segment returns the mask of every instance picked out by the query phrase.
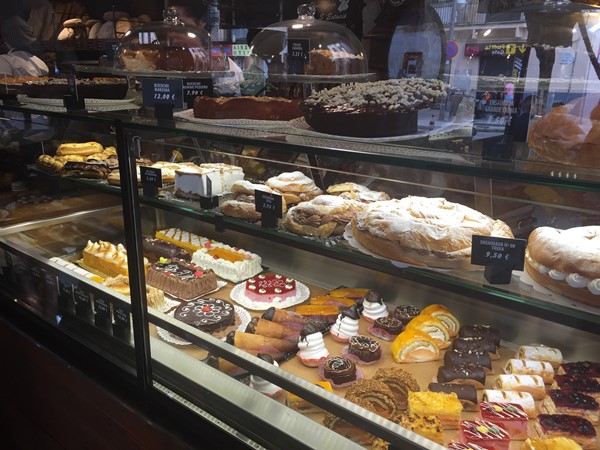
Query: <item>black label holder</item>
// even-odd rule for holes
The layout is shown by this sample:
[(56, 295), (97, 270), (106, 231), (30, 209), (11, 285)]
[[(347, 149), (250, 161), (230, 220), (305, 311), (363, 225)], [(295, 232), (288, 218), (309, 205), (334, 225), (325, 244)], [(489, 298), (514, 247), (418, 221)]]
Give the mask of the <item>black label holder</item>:
[(491, 284), (509, 284), (511, 280), (513, 270), (523, 270), (525, 250), (527, 243), (526, 239), (514, 239), (488, 236), (472, 235), (472, 248), (471, 263), (475, 265), (485, 265), (484, 278)]

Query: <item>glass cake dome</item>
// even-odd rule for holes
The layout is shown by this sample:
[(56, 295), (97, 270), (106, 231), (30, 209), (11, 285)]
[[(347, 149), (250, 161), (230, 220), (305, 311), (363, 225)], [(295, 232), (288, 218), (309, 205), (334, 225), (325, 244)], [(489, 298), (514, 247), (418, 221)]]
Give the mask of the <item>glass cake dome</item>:
[(322, 77), (355, 75), (367, 73), (368, 66), (365, 51), (360, 41), (350, 30), (339, 24), (315, 19), (315, 6), (306, 4), (298, 7), (298, 19), (279, 22), (269, 26), (259, 32), (251, 42), (251, 53), (265, 61), (269, 76), (278, 75), (302, 75)]
[(208, 72), (212, 70), (219, 70), (211, 60), (211, 41), (210, 34), (205, 30), (196, 26), (187, 25), (179, 19), (178, 11), (174, 9), (168, 9), (163, 12), (164, 21), (146, 23), (127, 32), (120, 40), (115, 50), (114, 67), (115, 72), (123, 72), (135, 74), (146, 74), (160, 72)]

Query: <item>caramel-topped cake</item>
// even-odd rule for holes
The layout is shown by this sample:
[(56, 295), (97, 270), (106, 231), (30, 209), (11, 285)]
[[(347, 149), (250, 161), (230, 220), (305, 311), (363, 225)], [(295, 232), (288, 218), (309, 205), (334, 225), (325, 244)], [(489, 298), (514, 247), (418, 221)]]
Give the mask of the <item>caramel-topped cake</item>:
[(408, 399), (408, 411), (410, 414), (433, 415), (438, 417), (445, 429), (458, 429), (459, 425), (462, 408), (461, 403), (455, 393), (450, 394), (434, 392), (409, 392)]
[(166, 241), (183, 248), (192, 253), (202, 248), (205, 243), (209, 241), (207, 238), (176, 228), (171, 228), (167, 229), (156, 231), (155, 238)]
[[(93, 242), (89, 240), (83, 251), (83, 263), (87, 266), (109, 276), (114, 277), (121, 275), (128, 276), (127, 254), (126, 250), (122, 244), (115, 245), (109, 242), (103, 241)], [(147, 266), (148, 260), (144, 257), (144, 265)]]
[(535, 430), (541, 438), (562, 437), (570, 438), (581, 445), (584, 450), (592, 450), (596, 449), (596, 431), (592, 424), (589, 420), (576, 416), (565, 414), (540, 414), (535, 423)]
[(591, 396), (575, 391), (549, 390), (546, 397), (540, 405), (540, 411), (550, 414), (569, 414), (578, 416), (589, 420), (593, 425), (598, 425), (600, 408), (598, 401)]
[(238, 282), (256, 275), (262, 271), (261, 261), (261, 257), (253, 253), (221, 243), (214, 241), (206, 241), (202, 247), (193, 254), (192, 262), (202, 267), (212, 269), (220, 277), (234, 282)]

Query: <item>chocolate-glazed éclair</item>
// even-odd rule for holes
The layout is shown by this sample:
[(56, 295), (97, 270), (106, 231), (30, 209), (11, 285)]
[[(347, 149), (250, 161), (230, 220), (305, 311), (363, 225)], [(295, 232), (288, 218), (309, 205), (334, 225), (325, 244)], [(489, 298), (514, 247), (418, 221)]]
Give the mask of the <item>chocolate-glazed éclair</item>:
[(465, 365), (461, 365), (459, 366), (442, 366), (438, 368), (437, 381), (442, 383), (463, 384), (469, 384), (479, 389), (483, 389), (485, 385), (485, 379), (486, 379), (484, 370), (480, 367)]
[(452, 393), (456, 393), (459, 400), (463, 404), (463, 408), (467, 410), (477, 410), (477, 392), (474, 386), (470, 385), (443, 383), (430, 383), (427, 389), (433, 392)]
[(488, 373), (492, 373), (492, 364), (490, 356), (487, 352), (475, 352), (473, 351), (459, 352), (455, 350), (450, 350), (445, 353), (444, 358), (444, 364), (447, 366), (452, 366), (471, 365), (481, 367)]
[(473, 325), (465, 325), (461, 326), (458, 336), (461, 337), (481, 337), (489, 340), (493, 342), (496, 346), (500, 345), (501, 336), (499, 330), (490, 326), (486, 325), (478, 324)]

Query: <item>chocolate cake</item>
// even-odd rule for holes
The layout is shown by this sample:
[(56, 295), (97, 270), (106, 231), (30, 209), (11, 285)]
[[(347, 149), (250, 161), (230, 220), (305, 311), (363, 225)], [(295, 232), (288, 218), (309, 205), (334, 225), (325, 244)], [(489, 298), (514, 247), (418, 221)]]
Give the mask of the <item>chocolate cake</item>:
[(461, 352), (454, 350), (450, 350), (445, 353), (444, 358), (444, 364), (448, 366), (473, 365), (473, 366), (482, 367), (489, 374), (492, 370), (492, 364), (490, 356), (487, 352), (479, 352), (471, 351)]
[(446, 85), (442, 81), (416, 78), (406, 78), (372, 82), (345, 84), (312, 93), (300, 106), (308, 125), (318, 131), (329, 134), (359, 137), (373, 137), (396, 136), (417, 132), (418, 110), (426, 108), (445, 96)]
[(442, 366), (438, 368), (437, 381), (441, 383), (462, 384), (470, 384), (479, 389), (483, 389), (485, 385), (485, 373), (483, 369), (484, 368), (466, 365), (461, 365), (457, 366)]
[(329, 380), (333, 383), (337, 385), (355, 381), (357, 377), (356, 368), (355, 364), (347, 358), (336, 356), (323, 361), (323, 372), (324, 378)]
[(361, 362), (373, 362), (379, 360), (381, 357), (381, 345), (375, 340), (363, 335), (359, 335), (350, 337), (348, 350), (350, 355), (355, 355)]
[(204, 298), (181, 304), (175, 311), (174, 317), (179, 320), (202, 330), (209, 333), (221, 330), (234, 324), (235, 320), (234, 306), (229, 302), (224, 300), (212, 298)]
[(147, 257), (150, 262), (158, 261), (161, 257), (169, 259), (179, 259), (190, 263), (191, 259), (189, 252), (182, 248), (163, 240), (144, 236), (143, 241), (143, 252), (145, 257)]
[(477, 352), (485, 352), (495, 354), (497, 351), (497, 345), (493, 342), (484, 337), (476, 336), (470, 337), (458, 337), (453, 340), (451, 349), (461, 352), (466, 352), (470, 351)]
[(179, 298), (186, 300), (192, 299), (211, 291), (217, 288), (217, 281), (216, 276), (212, 270), (203, 270), (195, 265), (179, 259), (170, 259), (163, 258), (148, 267), (146, 277), (147, 284)]
[(389, 336), (390, 337), (394, 337), (403, 332), (404, 326), (400, 320), (394, 317), (389, 316), (385, 317), (376, 318), (370, 331), (373, 335), (385, 339)]
[(421, 313), (420, 309), (413, 305), (400, 305), (395, 308), (392, 315), (402, 322), (405, 327), (413, 318), (417, 317)]
[[(78, 96), (86, 98), (109, 99), (124, 99), (128, 89), (127, 80), (122, 78), (98, 77), (91, 79), (77, 79), (77, 86)], [(67, 78), (57, 78), (39, 77), (37, 80), (24, 82), (23, 90), (28, 97), (35, 98), (61, 98), (65, 95), (70, 93)]]
[(470, 410), (476, 409), (477, 405), (477, 392), (474, 386), (470, 385), (443, 383), (430, 383), (427, 390), (434, 392), (451, 393), (455, 393), (465, 409)]
[(498, 329), (491, 327), (487, 325), (475, 324), (477, 325), (465, 325), (461, 326), (458, 336), (462, 338), (467, 337), (480, 337), (491, 341), (497, 346), (499, 346), (501, 337)]

